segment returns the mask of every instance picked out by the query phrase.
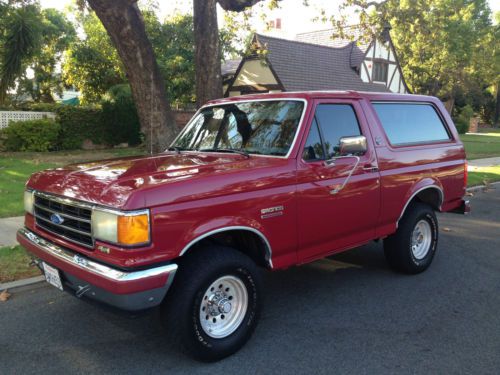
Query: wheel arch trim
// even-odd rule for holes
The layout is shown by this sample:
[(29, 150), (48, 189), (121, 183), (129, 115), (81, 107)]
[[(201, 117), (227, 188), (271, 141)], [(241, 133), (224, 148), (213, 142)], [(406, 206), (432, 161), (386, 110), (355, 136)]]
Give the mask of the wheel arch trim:
[(412, 193), (412, 194), (407, 200), (405, 204), (397, 221), (396, 226), (397, 227), (407, 208), (412, 200), (420, 193), (425, 190), (429, 189), (433, 189), (438, 191), (440, 200), (438, 206), (438, 210), (441, 211), (441, 207), (444, 202), (444, 194), (443, 189), (439, 186), (435, 184), (431, 184), (421, 187)]
[(238, 231), (236, 230), (252, 232), (257, 235), (263, 242), (265, 246), (265, 260), (269, 267), (273, 269), (272, 256), (272, 249), (270, 243), (264, 234), (260, 231), (252, 227), (246, 226), (228, 226), (209, 231), (195, 238), (188, 243), (182, 250), (179, 254), (179, 256), (183, 256), (197, 243), (205, 238), (209, 237), (215, 234), (232, 231)]

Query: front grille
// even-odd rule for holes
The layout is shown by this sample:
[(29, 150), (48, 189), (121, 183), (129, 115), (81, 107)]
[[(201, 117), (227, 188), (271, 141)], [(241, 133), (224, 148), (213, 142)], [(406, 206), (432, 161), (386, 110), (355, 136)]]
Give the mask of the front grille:
[[(94, 248), (94, 241), (92, 237), (91, 218), (92, 208), (88, 205), (67, 199), (48, 195), (39, 192), (35, 192), (34, 199), (34, 214), (37, 225), (43, 229), (51, 233), (73, 242), (89, 248)], [(63, 223), (58, 223), (58, 220), (53, 220), (55, 214), (63, 219)]]

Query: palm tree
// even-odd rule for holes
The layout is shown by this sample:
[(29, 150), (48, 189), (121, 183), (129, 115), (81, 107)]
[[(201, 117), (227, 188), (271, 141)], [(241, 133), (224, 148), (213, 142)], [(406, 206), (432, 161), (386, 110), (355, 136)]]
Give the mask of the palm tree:
[(26, 61), (32, 56), (35, 51), (38, 44), (39, 36), (37, 30), (40, 23), (39, 14), (39, 8), (35, 5), (24, 5), (19, 7), (9, 6), (2, 9), (2, 14), (1, 27), (4, 31), (0, 32), (0, 49), (1, 53), (0, 58), (0, 104), (4, 104), (6, 98), (7, 90), (15, 85), (15, 80), (23, 74)]

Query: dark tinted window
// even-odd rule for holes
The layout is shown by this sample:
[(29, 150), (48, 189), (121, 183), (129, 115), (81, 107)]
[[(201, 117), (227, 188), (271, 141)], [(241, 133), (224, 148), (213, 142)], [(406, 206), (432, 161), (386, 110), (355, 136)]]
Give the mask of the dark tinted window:
[(428, 104), (406, 103), (374, 103), (373, 105), (391, 144), (396, 145), (442, 141), (451, 139), (448, 132), (434, 108)]
[(339, 141), (341, 137), (356, 136), (361, 134), (358, 122), (352, 106), (345, 104), (320, 104), (316, 110), (316, 117), (322, 130), (322, 132), (328, 159), (339, 155)]
[(324, 159), (324, 152), (316, 120), (314, 119), (312, 123), (306, 143), (304, 148), (303, 157), (304, 160), (313, 160)]
[(374, 81), (385, 82), (387, 81), (388, 71), (388, 64), (383, 62), (375, 62), (373, 65), (373, 79)]

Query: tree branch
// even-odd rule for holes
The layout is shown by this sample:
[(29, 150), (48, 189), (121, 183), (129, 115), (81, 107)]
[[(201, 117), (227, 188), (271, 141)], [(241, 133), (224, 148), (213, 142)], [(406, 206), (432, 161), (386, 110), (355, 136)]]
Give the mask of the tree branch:
[(218, 0), (218, 2), (223, 9), (227, 11), (234, 11), (239, 12), (243, 10), (248, 7), (250, 7), (263, 0)]

